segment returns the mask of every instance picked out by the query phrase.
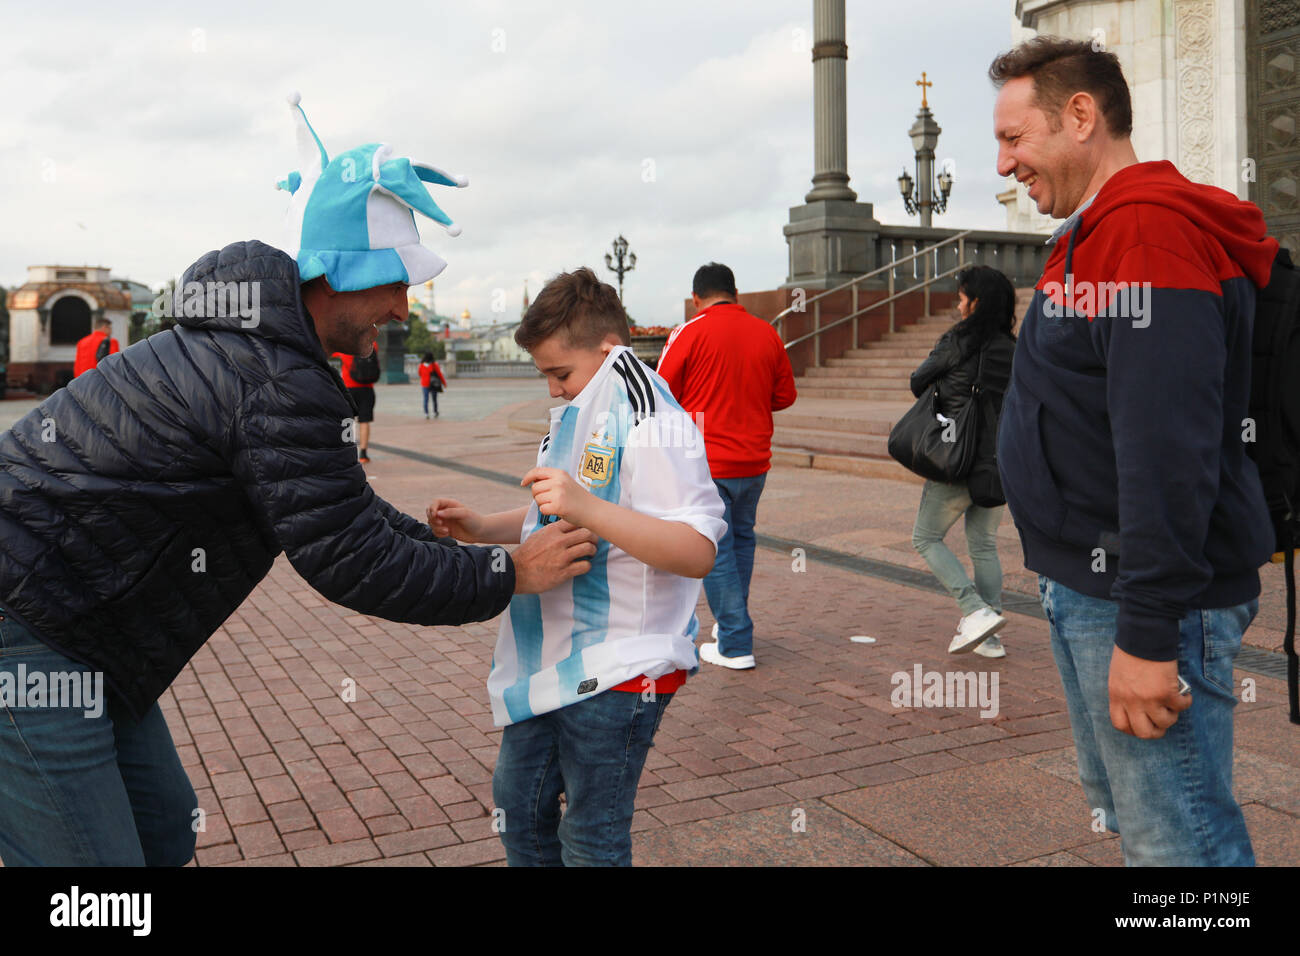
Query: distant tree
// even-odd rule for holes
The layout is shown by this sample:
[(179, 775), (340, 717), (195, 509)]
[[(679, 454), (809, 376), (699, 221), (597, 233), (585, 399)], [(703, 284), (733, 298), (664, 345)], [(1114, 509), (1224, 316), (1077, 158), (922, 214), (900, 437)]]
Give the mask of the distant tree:
[(142, 311), (137, 311), (131, 314), (128, 330), (128, 344), (132, 344), (147, 337), (148, 334), (146, 330), (147, 324), (150, 317), (150, 313)]
[(412, 313), (407, 324), (406, 352), (420, 355), (429, 350), (432, 342), (432, 337), (426, 321), (418, 315)]
[[(158, 332), (172, 328), (176, 324), (173, 318), (160, 315), (155, 309), (148, 312), (135, 312), (131, 317), (128, 328), (128, 344), (133, 344)], [(166, 285), (156, 290), (155, 299), (163, 298), (169, 303), (173, 301), (177, 278), (171, 278)]]

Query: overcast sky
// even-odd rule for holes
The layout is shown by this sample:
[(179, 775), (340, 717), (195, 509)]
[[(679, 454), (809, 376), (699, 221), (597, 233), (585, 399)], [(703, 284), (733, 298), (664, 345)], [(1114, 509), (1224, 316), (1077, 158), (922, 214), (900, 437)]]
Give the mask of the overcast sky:
[[(713, 259), (730, 264), (742, 291), (774, 288), (786, 279), (788, 207), (802, 203), (813, 173), (812, 0), (663, 0), (654, 4), (603, 2), (419, 2), (282, 4), (225, 0), (218, 3), (61, 1), (9, 9), (0, 84), (0, 285), (21, 285), (29, 264), (97, 264), (156, 288), (210, 249), (251, 237), (282, 246), (282, 215), (289, 197), (273, 183), (298, 166), (286, 93), (294, 88), (330, 155), (366, 142), (389, 142), (399, 154), (469, 176), (468, 189), (431, 188), (437, 202), (464, 230), (457, 239), (417, 214), (424, 241), (450, 263), (436, 283), (438, 312), (489, 318), (494, 302), (517, 317), (525, 278), (534, 297), (547, 276), (586, 264), (608, 277), (602, 255), (621, 232), (639, 257), (626, 282), (626, 306), (640, 324), (676, 324), (696, 266)], [(1005, 229), (991, 128), (994, 93), (984, 73), (991, 59), (1011, 44), (1011, 0), (848, 0), (848, 118), (850, 183), (883, 223), (906, 222), (895, 179), (913, 160), (907, 132), (919, 106), (918, 75), (929, 72), (931, 107), (943, 130), (936, 153), (955, 162), (956, 182), (949, 210), (935, 225)]]

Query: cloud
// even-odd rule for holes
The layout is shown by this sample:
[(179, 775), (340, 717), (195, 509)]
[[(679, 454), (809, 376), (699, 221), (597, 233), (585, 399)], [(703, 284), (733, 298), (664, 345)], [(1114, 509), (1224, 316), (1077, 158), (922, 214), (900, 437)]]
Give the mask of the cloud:
[[(695, 267), (713, 258), (729, 263), (744, 289), (774, 288), (785, 280), (788, 254), (781, 228), (812, 183), (813, 151), (811, 12), (776, 0), (721, 4), (668, 0), (652, 6), (617, 7), (581, 0), (562, 7), (516, 2), (461, 4), (393, 1), (377, 17), (344, 2), (318, 2), (311, 12), (240, 0), (220, 4), (145, 3), (128, 22), (110, 7), (74, 0), (57, 8), (26, 8), (0, 72), (5, 89), (23, 91), (0, 105), (0, 282), (16, 286), (32, 263), (97, 261), (154, 286), (177, 274), (205, 251), (239, 239), (278, 241), (287, 196), (272, 185), (297, 165), (285, 92), (298, 88), (312, 123), (332, 153), (369, 141), (390, 141), (398, 152), (470, 176), (469, 189), (435, 189), (437, 201), (465, 231), (457, 240), (420, 217), (424, 240), (451, 263), (437, 283), (439, 311), (490, 316), (494, 289), (507, 290), (507, 314), (517, 314), (525, 277), (535, 297), (545, 276), (586, 263), (608, 278), (602, 255), (621, 232), (640, 258), (626, 280), (628, 308), (643, 323), (677, 322)], [(883, 221), (906, 222), (894, 179), (912, 156), (906, 133), (920, 100), (912, 81), (925, 68), (936, 83), (930, 99), (944, 130), (939, 154), (956, 158), (959, 178), (943, 225), (1002, 227), (988, 126), (993, 95), (982, 75), (990, 57), (1009, 43), (1005, 3), (916, 0), (898, 9), (876, 4), (849, 7), (849, 160), (853, 186)], [(918, 55), (917, 30), (936, 23), (964, 40), (938, 56)]]

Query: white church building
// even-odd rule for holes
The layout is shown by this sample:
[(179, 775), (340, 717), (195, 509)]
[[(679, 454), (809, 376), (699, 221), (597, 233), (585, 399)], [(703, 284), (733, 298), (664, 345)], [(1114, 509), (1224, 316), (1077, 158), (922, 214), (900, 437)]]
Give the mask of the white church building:
[[(1134, 116), (1133, 145), (1140, 161), (1170, 159), (1190, 180), (1217, 186), (1260, 205), (1272, 235), (1300, 256), (1300, 139), (1300, 0), (1015, 0), (1010, 45), (1041, 33), (1100, 43), (1117, 56), (1131, 89)], [(1055, 221), (1038, 214), (1023, 188), (1008, 177), (1006, 190), (997, 197), (1007, 208), (1007, 230), (1049, 232)]]

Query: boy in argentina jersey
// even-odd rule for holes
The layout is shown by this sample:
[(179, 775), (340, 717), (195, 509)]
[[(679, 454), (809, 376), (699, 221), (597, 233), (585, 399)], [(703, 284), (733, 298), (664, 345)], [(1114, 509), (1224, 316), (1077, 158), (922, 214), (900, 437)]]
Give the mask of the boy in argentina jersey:
[[(437, 499), (429, 513), (435, 532), (478, 543), (519, 543), (553, 520), (585, 528), (598, 537), (589, 570), (540, 595), (516, 595), (503, 618), (488, 683), (494, 722), (505, 729), (493, 781), (495, 807), (505, 813), (501, 832), (509, 865), (630, 865), (633, 801), (646, 756), (670, 697), (698, 667), (696, 603), (725, 528), (723, 506), (709, 474), (702, 434), (657, 375), (633, 356), (625, 313), (614, 290), (586, 268), (557, 276), (541, 291), (515, 335), (547, 378), (552, 396), (570, 401), (552, 410), (550, 428), (540, 445), (536, 466), (522, 477), (535, 498), (528, 507), (484, 516), (450, 499)], [(567, 806), (562, 819), (558, 803), (563, 791)]]

